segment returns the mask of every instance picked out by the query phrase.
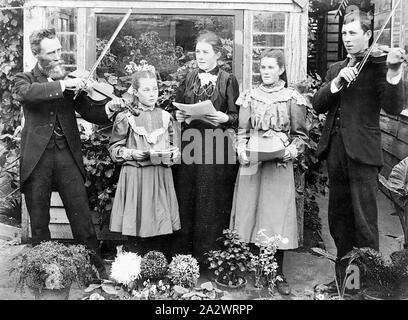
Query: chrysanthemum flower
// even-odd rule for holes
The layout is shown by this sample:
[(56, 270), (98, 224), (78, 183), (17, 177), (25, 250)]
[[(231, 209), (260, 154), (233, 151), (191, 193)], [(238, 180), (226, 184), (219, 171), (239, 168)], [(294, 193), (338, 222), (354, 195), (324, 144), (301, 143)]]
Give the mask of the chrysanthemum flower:
[(111, 273), (111, 278), (118, 283), (128, 286), (132, 284), (136, 280), (140, 277), (141, 266), (141, 262), (142, 258), (135, 253), (129, 252), (123, 252), (118, 255), (115, 260), (112, 264)]

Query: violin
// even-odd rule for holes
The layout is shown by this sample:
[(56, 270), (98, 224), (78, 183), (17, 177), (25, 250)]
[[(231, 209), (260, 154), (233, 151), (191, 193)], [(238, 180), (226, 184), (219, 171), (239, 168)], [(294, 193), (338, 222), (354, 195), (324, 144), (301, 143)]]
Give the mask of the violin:
[[(402, 0), (398, 0), (398, 2), (394, 5), (392, 10), (385, 21), (381, 29), (369, 49), (367, 50), (362, 59), (358, 64), (357, 69), (356, 79), (358, 77), (366, 62), (370, 60), (370, 61), (378, 63), (383, 63), (387, 61), (387, 57), (388, 53), (391, 49), (388, 47), (388, 49), (384, 49), (388, 46), (382, 46), (377, 45), (378, 41), (380, 37), (384, 31), (386, 26), (391, 19), (394, 15), (396, 11)], [(406, 54), (401, 52), (401, 57), (402, 61), (393, 61), (389, 63), (393, 64), (397, 64), (406, 61)], [(348, 83), (347, 87), (349, 87), (354, 80)]]
[[(131, 7), (127, 12), (107, 43), (99, 56), (97, 60), (92, 67), (90, 71), (82, 70), (77, 70), (69, 74), (68, 77), (73, 78), (81, 78), (85, 79), (86, 86), (75, 91), (74, 100), (76, 99), (80, 92), (85, 91), (90, 99), (94, 101), (102, 101), (106, 99), (111, 99), (117, 98), (114, 94), (114, 90), (113, 86), (107, 83), (99, 82), (92, 79), (94, 73), (109, 49), (114, 40), (132, 13)], [(138, 116), (140, 112), (137, 107), (133, 107), (131, 101), (122, 97), (121, 99), (124, 101), (125, 109), (129, 110), (133, 115)]]
[[(68, 78), (82, 78), (87, 80), (85, 87), (80, 89), (81, 91), (86, 93), (89, 99), (97, 102), (102, 101), (107, 99), (111, 100), (118, 97), (114, 94), (114, 88), (111, 84), (104, 82), (100, 82), (96, 81), (89, 77), (90, 72), (86, 70), (75, 70), (67, 75)], [(126, 109), (136, 116), (140, 116), (140, 112), (137, 107), (132, 106), (132, 102), (130, 99), (126, 99), (124, 97), (120, 98), (124, 101), (125, 110)]]
[[(388, 46), (384, 45), (376, 45), (373, 50), (370, 54), (368, 60), (369, 61), (375, 63), (385, 63), (387, 60), (388, 54), (391, 50), (392, 49)], [(400, 60), (393, 62), (396, 63), (401, 63), (405, 62), (408, 63), (408, 54), (404, 53), (401, 53), (401, 55)]]

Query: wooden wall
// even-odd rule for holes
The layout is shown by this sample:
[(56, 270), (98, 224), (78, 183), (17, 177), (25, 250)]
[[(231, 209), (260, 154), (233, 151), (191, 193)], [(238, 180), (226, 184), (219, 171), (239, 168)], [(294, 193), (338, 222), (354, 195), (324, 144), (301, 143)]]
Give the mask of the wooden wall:
[(408, 156), (408, 116), (403, 114), (397, 116), (387, 115), (382, 110), (380, 117), (380, 125), (382, 133), (382, 142), (384, 161), (384, 166), (381, 172), (382, 175), (387, 178), (392, 169), (397, 163), (403, 159)]
[[(69, 222), (61, 199), (57, 192), (53, 192), (51, 199), (51, 210), (49, 227), (52, 239), (59, 240), (71, 240), (73, 237)], [(101, 230), (98, 221), (98, 216), (96, 212), (91, 212), (93, 222), (98, 240), (126, 240), (127, 236), (122, 236), (118, 233), (113, 233), (109, 231), (107, 226), (102, 229)], [(31, 232), (29, 216), (27, 210), (24, 199), (24, 195), (22, 195), (22, 209), (23, 213), (22, 218), (22, 241), (27, 242), (31, 237)]]

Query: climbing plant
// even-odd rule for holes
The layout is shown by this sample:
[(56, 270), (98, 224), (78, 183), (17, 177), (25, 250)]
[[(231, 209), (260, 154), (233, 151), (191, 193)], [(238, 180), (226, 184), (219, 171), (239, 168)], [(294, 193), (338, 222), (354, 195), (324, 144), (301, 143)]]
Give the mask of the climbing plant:
[[(19, 163), (20, 147), (21, 115), (22, 117), (21, 107), (15, 96), (12, 92), (13, 79), (16, 73), (21, 72), (23, 68), (23, 10), (19, 9), (12, 9), (8, 10), (0, 10), (0, 97), (1, 101), (0, 108), (0, 204), (1, 212), (7, 213), (7, 208), (19, 198), (18, 167)], [(0, 8), (11, 7), (20, 7), (24, 4), (24, 0), (0, 0)]]

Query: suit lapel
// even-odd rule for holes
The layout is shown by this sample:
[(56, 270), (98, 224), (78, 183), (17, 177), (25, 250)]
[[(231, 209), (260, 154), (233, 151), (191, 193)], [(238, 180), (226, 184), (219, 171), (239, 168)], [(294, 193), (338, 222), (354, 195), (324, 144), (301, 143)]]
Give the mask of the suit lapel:
[(341, 61), (338, 65), (338, 69), (336, 70), (336, 74), (338, 74), (339, 73), (341, 69), (345, 68), (347, 66), (348, 62), (349, 59), (347, 57), (345, 60)]

